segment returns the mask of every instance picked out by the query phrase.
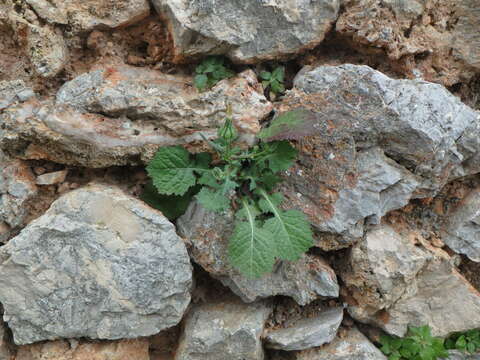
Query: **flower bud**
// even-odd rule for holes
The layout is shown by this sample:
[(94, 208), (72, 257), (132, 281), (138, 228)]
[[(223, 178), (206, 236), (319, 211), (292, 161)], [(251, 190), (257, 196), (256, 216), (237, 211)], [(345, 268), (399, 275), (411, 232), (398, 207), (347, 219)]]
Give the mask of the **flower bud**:
[(223, 139), (227, 143), (231, 143), (237, 139), (238, 135), (238, 133), (233, 123), (231, 118), (226, 118), (225, 122), (222, 127), (219, 128), (217, 134), (219, 138)]

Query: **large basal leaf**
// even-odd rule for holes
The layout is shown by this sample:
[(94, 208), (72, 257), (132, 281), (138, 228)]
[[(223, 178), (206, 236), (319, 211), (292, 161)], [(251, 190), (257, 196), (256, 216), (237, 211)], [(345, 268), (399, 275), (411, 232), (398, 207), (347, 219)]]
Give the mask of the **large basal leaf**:
[(284, 211), (278, 208), (273, 199), (264, 190), (260, 190), (266, 204), (261, 208), (267, 206), (275, 217), (269, 219), (265, 222), (264, 229), (274, 234), (277, 256), (284, 260), (295, 261), (299, 259), (309, 248), (313, 246), (313, 235), (310, 224), (305, 214), (297, 210), (290, 210)]
[(272, 271), (275, 259), (275, 247), (273, 235), (261, 227), (259, 222), (255, 220), (255, 211), (245, 202), (242, 211), (246, 218), (246, 221), (238, 221), (235, 227), (234, 232), (229, 242), (228, 254), (230, 263), (244, 275), (250, 278), (258, 278), (264, 274)]
[(208, 210), (218, 212), (226, 210), (230, 207), (230, 197), (224, 194), (221, 189), (212, 189), (207, 187), (203, 187), (200, 191), (196, 196), (196, 197), (200, 204)]
[(196, 184), (196, 178), (194, 172), (200, 173), (206, 170), (203, 164), (197, 165), (190, 155), (187, 150), (180, 146), (161, 147), (157, 152), (152, 160), (147, 167), (147, 171), (159, 193), (169, 195), (173, 194), (178, 195), (182, 195), (186, 193), (188, 189)]
[(299, 139), (306, 136), (310, 136), (314, 134), (315, 129), (314, 125), (317, 120), (317, 117), (315, 113), (309, 110), (300, 108), (285, 112), (274, 118), (269, 126), (261, 131), (258, 136), (261, 139), (265, 141)]

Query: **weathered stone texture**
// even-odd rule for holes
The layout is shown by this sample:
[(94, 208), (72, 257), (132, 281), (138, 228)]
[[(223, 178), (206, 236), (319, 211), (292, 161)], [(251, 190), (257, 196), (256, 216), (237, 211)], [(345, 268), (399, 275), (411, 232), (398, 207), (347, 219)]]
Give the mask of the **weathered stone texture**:
[(97, 185), (92, 185), (69, 193), (58, 199), (44, 215), (29, 224), (23, 231), (0, 250), (0, 287), (6, 291), (0, 292), (0, 300), (5, 310), (4, 318), (12, 330), (16, 344), (26, 344), (49, 339), (84, 337), (106, 339), (132, 338), (151, 335), (177, 324), (181, 319), (190, 301), (190, 289), (192, 281), (192, 270), (187, 252), (181, 239), (176, 235), (174, 226), (159, 212), (148, 207), (140, 201), (125, 195), (118, 189)]
[(299, 0), (289, 1), (277, 1), (261, 2), (254, 0), (239, 2), (232, 0), (219, 1), (181, 0), (154, 0), (153, 3), (159, 13), (170, 22), (170, 26), (174, 43), (174, 54), (177, 62), (193, 56), (203, 56), (209, 54), (225, 54), (234, 61), (250, 63), (256, 61), (277, 59), (283, 56), (295, 54), (305, 49), (311, 48), (321, 42), (337, 17), (340, 5), (340, 0), (318, 0), (307, 2)]
[(17, 102), (25, 101), (32, 97), (36, 96), (33, 91), (30, 87), (26, 85), (24, 81), (20, 80), (14, 80), (12, 81), (0, 81), (0, 111)]
[(260, 302), (248, 305), (237, 301), (228, 301), (219, 303), (205, 304), (192, 308), (185, 321), (185, 329), (176, 352), (175, 360), (222, 360), (226, 359), (237, 360), (264, 360), (264, 354), (260, 337), (271, 309), (264, 303)]
[(258, 279), (250, 279), (245, 277), (230, 266), (227, 256), (227, 250), (228, 240), (233, 229), (233, 212), (228, 212), (221, 214), (208, 211), (195, 201), (189, 207), (186, 212), (177, 222), (179, 234), (186, 239), (189, 244), (189, 252), (194, 261), (200, 265), (214, 277), (218, 279), (246, 302), (252, 302), (258, 299), (278, 295), (290, 296), (299, 304), (304, 305), (320, 297), (338, 297), (339, 288), (335, 274), (331, 268), (318, 256), (306, 254), (299, 260), (295, 262), (279, 262), (273, 272)]

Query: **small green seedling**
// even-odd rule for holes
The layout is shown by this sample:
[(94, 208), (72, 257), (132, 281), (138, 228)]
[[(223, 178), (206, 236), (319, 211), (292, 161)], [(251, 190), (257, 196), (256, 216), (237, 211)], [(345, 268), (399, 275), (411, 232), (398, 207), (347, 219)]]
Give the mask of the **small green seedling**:
[(434, 360), (441, 358), (448, 357), (448, 353), (444, 346), (444, 340), (437, 337), (433, 337), (429, 326), (422, 326), (418, 327), (409, 327), (406, 337), (402, 338), (385, 335), (380, 338), (381, 347), (380, 349), (384, 354), (388, 356), (388, 360)]
[(265, 89), (269, 88), (270, 91), (276, 95), (283, 93), (285, 89), (283, 82), (284, 82), (284, 67), (280, 67), (275, 68), (272, 72), (264, 71), (260, 72), (260, 76), (262, 80), (262, 84)]
[(265, 132), (259, 137), (265, 140), (247, 149), (237, 146), (235, 142), (239, 135), (233, 123), (231, 110), (228, 110), (225, 122), (218, 130), (218, 138), (213, 141), (205, 139), (218, 156), (213, 164), (210, 153), (191, 154), (181, 146), (161, 147), (147, 167), (147, 171), (159, 193), (165, 195), (183, 196), (196, 186), (202, 187), (195, 198), (207, 209), (218, 213), (236, 209), (236, 221), (228, 248), (228, 256), (231, 264), (247, 277), (255, 278), (272, 271), (276, 259), (295, 261), (313, 245), (313, 235), (310, 223), (302, 211), (291, 209), (286, 211), (282, 205), (284, 201), (282, 194), (274, 191), (277, 184), (282, 181), (279, 173), (288, 169), (293, 165), (298, 151), (286, 140), (268, 141), (268, 136), (271, 132)]
[(196, 75), (194, 79), (194, 85), (198, 90), (203, 91), (212, 87), (221, 80), (232, 77), (234, 74), (234, 72), (226, 67), (224, 63), (224, 58), (219, 56), (210, 56), (203, 60), (196, 68)]
[(456, 333), (451, 336), (446, 340), (445, 344), (447, 349), (456, 349), (461, 351), (468, 352), (472, 354), (480, 350), (480, 330), (476, 329), (464, 332)]

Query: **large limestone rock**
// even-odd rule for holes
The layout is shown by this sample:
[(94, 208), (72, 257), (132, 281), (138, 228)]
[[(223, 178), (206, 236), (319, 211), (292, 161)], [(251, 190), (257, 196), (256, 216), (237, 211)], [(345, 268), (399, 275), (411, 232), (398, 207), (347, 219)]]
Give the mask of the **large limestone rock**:
[(9, 158), (4, 153), (0, 151), (0, 242), (7, 240), (10, 230), (19, 227), (25, 223), (28, 215), (28, 210), (27, 206), (28, 202), (34, 198), (38, 191), (35, 182), (35, 178), (29, 167), (23, 161)]
[(226, 302), (205, 304), (193, 308), (185, 320), (185, 328), (175, 355), (175, 360), (222, 360), (226, 359), (237, 360), (264, 360), (264, 354), (262, 346), (261, 337), (265, 324), (271, 310), (269, 306), (262, 302), (247, 305), (239, 301), (224, 301)]
[[(349, 307), (350, 314), (359, 321), (375, 324), (391, 334), (402, 336), (407, 332), (408, 325), (414, 326), (429, 325), (436, 336), (446, 336), (451, 333), (480, 327), (480, 295), (453, 266), (452, 261), (446, 253), (441, 250), (429, 247), (419, 234), (414, 232), (397, 233), (391, 228), (383, 226), (368, 232), (363, 242), (354, 246), (341, 275), (343, 281), (357, 304)], [(420, 241), (417, 246), (412, 242)], [(422, 247), (422, 242), (427, 247)]]
[(471, 354), (456, 350), (450, 350), (449, 353), (449, 357), (445, 360), (480, 360), (480, 354)]
[(273, 349), (277, 349), (286, 351), (301, 350), (317, 347), (330, 342), (336, 337), (337, 331), (343, 319), (343, 307), (338, 307), (323, 311), (315, 317), (302, 319), (290, 326), (269, 331), (265, 337), (266, 346)]
[(351, 328), (344, 337), (335, 339), (333, 342), (320, 348), (302, 351), (294, 354), (292, 360), (385, 360), (387, 359), (378, 348), (373, 345), (362, 333), (355, 328)]
[(150, 208), (140, 201), (123, 194), (120, 190), (99, 185), (92, 185), (69, 193), (58, 199), (44, 215), (29, 224), (23, 231), (0, 250), (0, 288), (0, 301), (5, 307), (4, 317), (13, 331), (15, 344), (26, 344), (49, 339), (83, 337), (106, 339), (132, 338), (151, 335), (177, 324), (181, 319), (190, 301), (190, 291), (192, 280), (192, 270), (187, 252), (181, 239), (176, 235), (174, 226), (159, 212)]
[(316, 0), (307, 2), (299, 0), (290, 1), (280, 0), (261, 2), (254, 0), (247, 0), (240, 3), (233, 0), (217, 1), (209, 0), (205, 1), (195, 0), (154, 0), (153, 4), (161, 15), (169, 21), (174, 44), (174, 54), (177, 61), (181, 61), (188, 57), (212, 54), (225, 54), (234, 61), (250, 63), (256, 61), (277, 59), (286, 55), (293, 55), (305, 49), (311, 48), (321, 42), (337, 17), (340, 5), (340, 0)]
[(20, 80), (14, 80), (12, 81), (0, 81), (0, 111), (17, 102), (25, 101), (32, 97), (36, 96), (33, 91), (30, 87), (26, 85), (24, 81)]
[(35, 11), (41, 19), (50, 23), (65, 25), (70, 25), (70, 31), (75, 32), (85, 32), (90, 31), (96, 28), (115, 28), (128, 25), (136, 22), (147, 16), (150, 11), (149, 5), (147, 0), (89, 0), (81, 2), (73, 0), (25, 0)]
[(453, 212), (446, 217), (446, 222), (444, 234), (442, 240), (455, 252), (467, 255), (472, 261), (480, 262), (480, 189), (474, 189), (458, 206)]
[(222, 81), (209, 91), (201, 93), (191, 87), (191, 78), (166, 75), (153, 70), (123, 66), (119, 66), (86, 73), (67, 83), (59, 90), (56, 103), (32, 100), (18, 106), (10, 107), (0, 115), (0, 121), (5, 126), (0, 131), (0, 146), (22, 158), (47, 159), (61, 163), (95, 167), (103, 167), (115, 165), (138, 164), (150, 159), (160, 146), (178, 145), (201, 146), (202, 140), (201, 133), (208, 138), (215, 138), (219, 125), (223, 123), (228, 105), (232, 105), (234, 122), (242, 134), (242, 141), (251, 142), (260, 128), (259, 121), (266, 117), (272, 109), (272, 104), (266, 100), (255, 77), (248, 71), (235, 78)]
[(408, 0), (397, 1), (393, 0), (344, 0), (345, 9), (336, 23), (336, 31), (349, 41), (351, 45), (363, 52), (384, 54), (397, 63), (402, 64), (402, 70), (410, 77), (422, 76), (426, 80), (441, 83), (448, 86), (470, 79), (480, 67), (480, 60), (478, 28), (480, 24), (480, 17), (477, 0), (438, 0), (434, 1)]
[(19, 346), (15, 360), (124, 360), (128, 359), (143, 360), (149, 360), (149, 343), (147, 339), (137, 339), (133, 340), (126, 340), (107, 342), (88, 342), (72, 346), (72, 343), (62, 340), (23, 346)]
[(299, 160), (286, 177), (285, 193), (291, 205), (304, 209), (318, 231), (350, 238), (361, 236), (365, 222), (377, 223), (386, 212), (406, 205), (410, 199), (432, 196), (450, 180), (479, 172), (480, 139), (478, 139), (480, 114), (464, 104), (440, 85), (416, 80), (394, 80), (368, 67), (347, 64), (339, 66), (306, 67), (295, 77), (295, 87), (278, 107), (279, 113), (290, 110), (299, 111), (306, 121), (295, 130), (277, 136), (298, 137)]
[(234, 228), (233, 212), (227, 212), (220, 214), (208, 211), (195, 201), (189, 207), (184, 215), (177, 220), (177, 226), (180, 236), (184, 237), (189, 244), (189, 252), (194, 261), (200, 265), (214, 277), (218, 279), (246, 302), (252, 302), (258, 299), (278, 295), (291, 296), (299, 305), (304, 305), (318, 298), (325, 297), (338, 297), (339, 288), (334, 271), (318, 256), (306, 254), (296, 262), (281, 262), (277, 264), (273, 272), (258, 279), (250, 279), (245, 277), (229, 265), (227, 254), (228, 240)]

